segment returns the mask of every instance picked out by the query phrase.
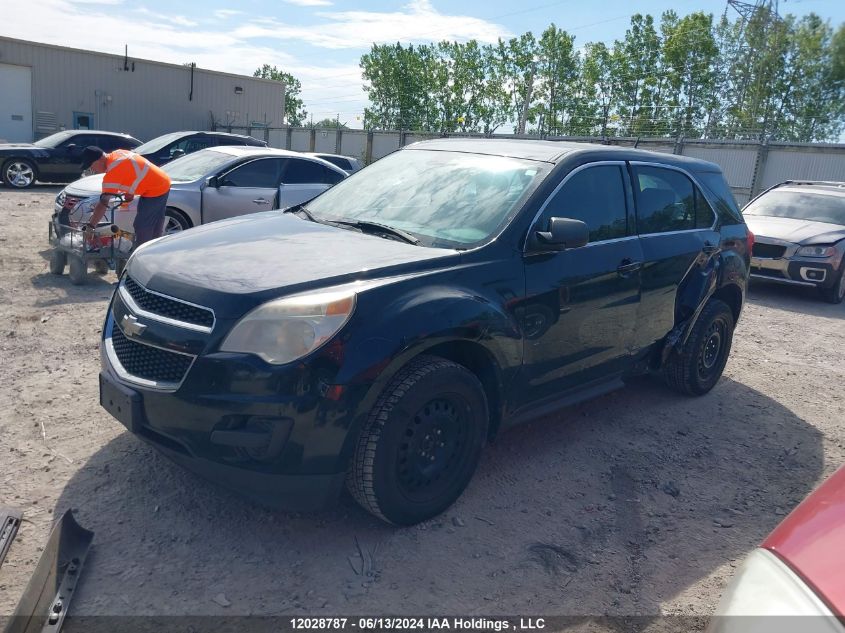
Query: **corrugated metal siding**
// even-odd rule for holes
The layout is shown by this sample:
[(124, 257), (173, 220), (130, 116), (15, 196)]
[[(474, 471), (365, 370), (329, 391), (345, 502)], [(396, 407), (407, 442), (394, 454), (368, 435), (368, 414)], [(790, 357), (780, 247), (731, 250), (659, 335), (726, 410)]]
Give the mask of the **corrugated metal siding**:
[[(70, 49), (62, 49), (0, 37), (0, 59), (7, 63), (32, 67), (33, 107), (36, 111), (56, 113), (58, 125), (73, 129), (73, 112), (94, 113), (98, 129), (127, 132), (145, 141), (169, 131), (211, 128), (211, 116), (221, 125), (248, 125), (254, 121), (265, 122), (271, 126), (281, 126), (283, 86), (279, 83), (197, 69), (194, 73), (193, 99), (189, 100), (191, 68), (129, 58), (129, 70), (125, 70), (123, 57)], [(235, 94), (235, 86), (243, 88), (243, 94)]]
[(693, 145), (684, 145), (683, 150), (683, 155), (706, 160), (718, 164), (723, 171), (730, 186), (740, 188), (751, 187), (756, 159), (756, 148), (742, 149), (697, 147)]
[(315, 151), (325, 153), (337, 153), (337, 129), (317, 129), (315, 132)]
[(784, 150), (773, 150), (769, 151), (761, 183), (761, 188), (765, 189), (785, 180), (800, 179), (845, 181), (845, 149), (836, 151), (829, 149), (824, 153), (818, 151)]

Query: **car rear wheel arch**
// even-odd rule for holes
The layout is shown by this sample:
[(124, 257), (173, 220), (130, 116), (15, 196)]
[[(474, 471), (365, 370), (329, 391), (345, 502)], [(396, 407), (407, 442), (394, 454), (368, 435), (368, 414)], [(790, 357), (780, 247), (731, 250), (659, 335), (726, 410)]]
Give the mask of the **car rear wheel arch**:
[(736, 284), (730, 283), (722, 286), (716, 289), (711, 298), (721, 300), (729, 306), (733, 315), (734, 323), (738, 323), (743, 304), (743, 294), (740, 288)]

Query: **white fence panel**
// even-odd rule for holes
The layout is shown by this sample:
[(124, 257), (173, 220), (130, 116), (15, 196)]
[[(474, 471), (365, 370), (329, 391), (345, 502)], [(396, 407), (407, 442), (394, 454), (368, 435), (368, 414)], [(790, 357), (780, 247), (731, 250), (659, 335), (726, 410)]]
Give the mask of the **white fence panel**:
[(305, 152), (310, 151), (310, 129), (294, 129), (292, 132), (291, 145), (291, 149), (295, 151)]
[(325, 153), (337, 153), (337, 129), (317, 129), (315, 132), (315, 151)]
[(376, 160), (383, 157), (399, 148), (399, 133), (383, 133), (379, 132), (373, 134), (372, 160)]
[(809, 148), (803, 149), (770, 149), (761, 181), (761, 189), (765, 189), (785, 180), (795, 179), (845, 181), (845, 148), (841, 148), (835, 151), (831, 147), (823, 152)]
[(347, 156), (352, 156), (364, 161), (366, 157), (367, 135), (366, 131), (348, 130), (342, 132), (340, 153)]

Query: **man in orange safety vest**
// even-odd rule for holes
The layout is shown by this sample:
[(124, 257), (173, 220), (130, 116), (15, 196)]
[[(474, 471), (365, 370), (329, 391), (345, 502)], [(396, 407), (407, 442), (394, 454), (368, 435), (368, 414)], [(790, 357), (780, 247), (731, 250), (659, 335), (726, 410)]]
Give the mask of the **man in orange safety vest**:
[(112, 196), (122, 194), (126, 202), (131, 202), (135, 195), (139, 197), (136, 217), (133, 225), (135, 234), (134, 247), (161, 236), (164, 228), (166, 205), (171, 183), (169, 176), (161, 169), (140, 155), (128, 150), (117, 150), (107, 154), (100, 147), (90, 146), (83, 149), (81, 167), (83, 171), (88, 170), (92, 173), (104, 173), (101, 196), (88, 222), (88, 229), (94, 229), (107, 210), (107, 205)]

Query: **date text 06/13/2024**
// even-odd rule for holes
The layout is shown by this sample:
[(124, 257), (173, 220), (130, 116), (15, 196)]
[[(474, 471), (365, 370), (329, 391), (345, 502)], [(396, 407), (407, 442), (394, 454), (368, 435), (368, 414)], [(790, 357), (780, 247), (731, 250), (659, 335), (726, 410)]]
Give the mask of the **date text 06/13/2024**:
[(292, 630), (337, 630), (352, 629), (378, 631), (451, 630), (481, 632), (491, 631), (496, 632), (508, 630), (518, 631), (541, 630), (545, 628), (545, 618), (522, 617), (513, 619), (499, 618), (494, 619), (477, 617), (466, 618), (458, 617), (362, 617), (358, 618), (340, 617), (297, 617), (289, 619)]

